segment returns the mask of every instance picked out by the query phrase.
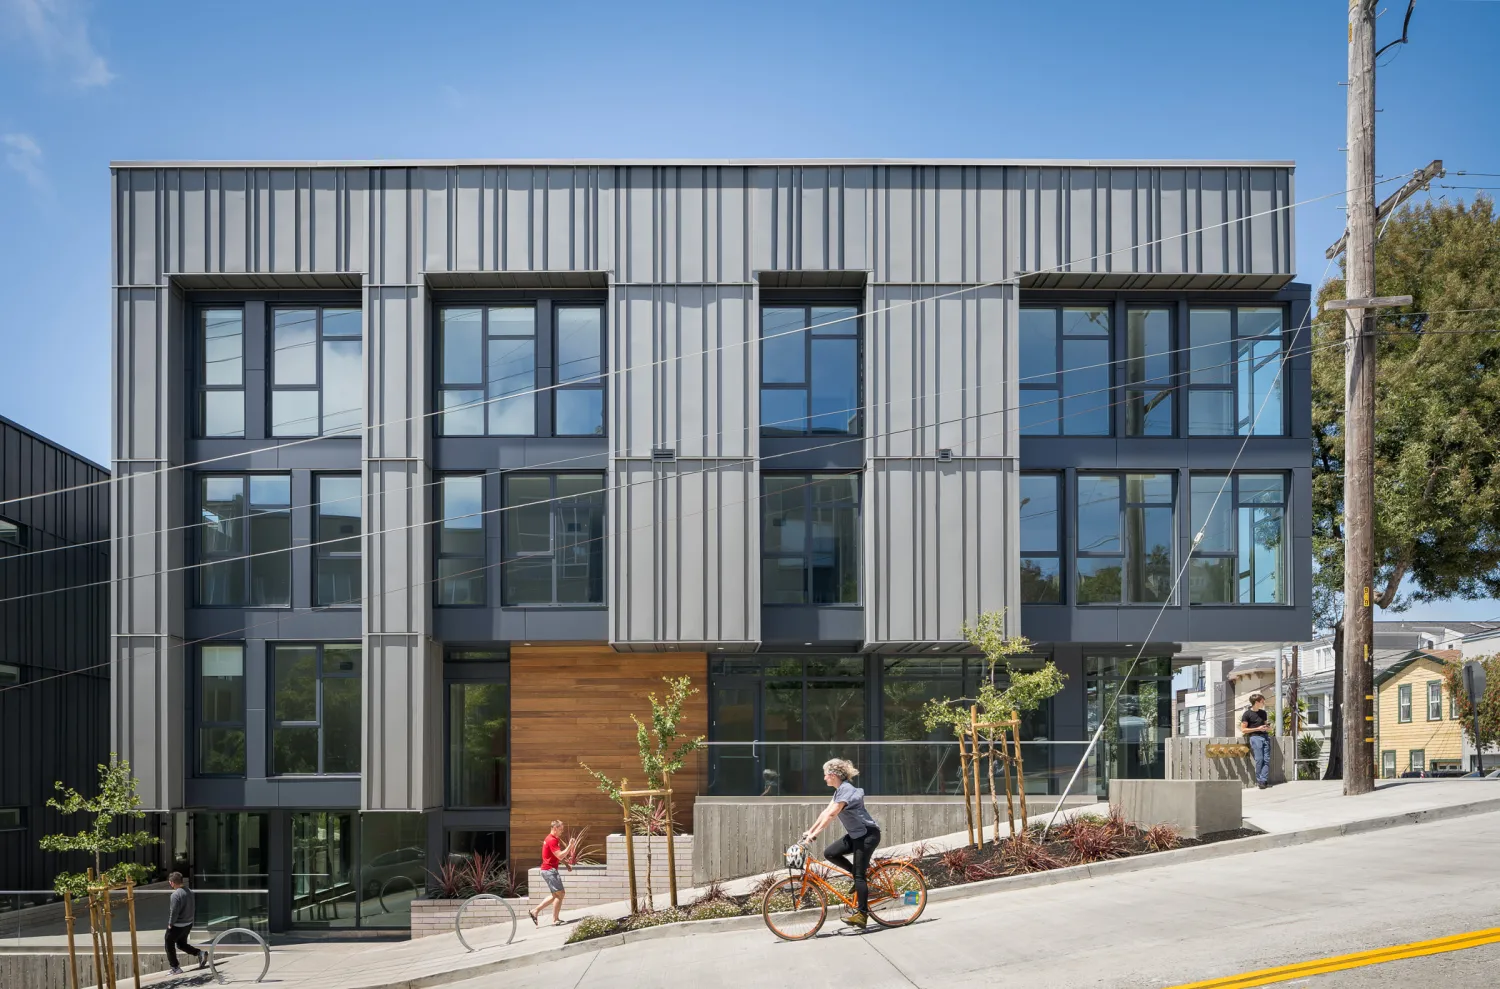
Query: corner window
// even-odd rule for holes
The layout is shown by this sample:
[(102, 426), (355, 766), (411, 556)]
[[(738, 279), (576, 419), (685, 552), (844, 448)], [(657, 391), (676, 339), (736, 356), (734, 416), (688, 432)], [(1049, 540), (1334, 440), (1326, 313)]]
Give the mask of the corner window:
[(536, 434), (537, 370), (536, 309), (531, 306), (497, 306), (487, 307), (442, 308), (440, 315), (440, 372), (441, 434), (449, 436), (507, 435), (528, 436)]
[(240, 438), (245, 434), (244, 338), (244, 315), (242, 309), (211, 309), (200, 312), (198, 321), (199, 347), (202, 362), (200, 372), (199, 433), (206, 438)]
[(548, 475), (507, 474), (504, 480), (505, 556), (502, 586), (505, 606), (604, 603), (605, 478), (596, 474), (570, 474)]
[(361, 537), (362, 500), (360, 476), (320, 475), (315, 478), (317, 494), (314, 525), (316, 548), (314, 580), (316, 589), (315, 604), (322, 606), (358, 606), (361, 602)]
[(602, 308), (595, 306), (559, 306), (554, 309), (556, 388), (553, 393), (554, 433), (558, 436), (605, 436), (604, 396), (605, 392), (603, 349), (604, 337)]
[(1021, 603), (1057, 604), (1062, 602), (1060, 569), (1061, 527), (1060, 499), (1061, 476), (1056, 474), (1022, 474), (1020, 480), (1020, 555)]
[(363, 420), (363, 399), (362, 314), (358, 308), (307, 307), (271, 310), (271, 391), (269, 433), (274, 437), (357, 435)]
[(1288, 600), (1286, 490), (1286, 476), (1279, 474), (1193, 474), (1190, 479), (1192, 524), (1195, 537), (1202, 535), (1194, 549), (1189, 573), (1190, 601), (1194, 604), (1286, 604)]
[(273, 690), (271, 774), (276, 775), (335, 775), (360, 773), (361, 761), (361, 646), (357, 644), (328, 644), (324, 645), (277, 645), (272, 648)]
[(856, 474), (828, 475), (764, 475), (762, 497), (763, 605), (856, 604), (860, 601), (859, 575), (860, 545), (859, 509), (860, 477)]
[(1115, 604), (1162, 603), (1170, 600), (1174, 578), (1174, 475), (1164, 474), (1079, 475), (1077, 499), (1077, 599), (1080, 604)]
[(1022, 435), (1053, 435), (1106, 436), (1111, 434), (1111, 315), (1108, 307), (1071, 307), (1067, 308), (1024, 308), (1020, 310), (1020, 431)]
[(1383, 750), (1381, 754), (1381, 774), (1382, 778), (1395, 778), (1396, 774), (1396, 752), (1393, 750)]
[(1284, 433), (1283, 382), (1280, 376), (1280, 363), (1284, 356), (1283, 326), (1284, 310), (1278, 307), (1267, 308), (1192, 309), (1189, 329), (1188, 432), (1193, 436), (1280, 435)]
[(198, 676), (197, 707), (198, 719), (197, 756), (198, 776), (245, 776), (246, 770), (245, 695), (243, 645), (229, 645), (202, 645), (198, 652)]
[(1442, 721), (1443, 714), (1442, 681), (1434, 680), (1427, 683), (1427, 721)]
[(1403, 684), (1398, 686), (1397, 704), (1398, 723), (1408, 723), (1412, 721), (1412, 688), (1410, 684)]
[(23, 525), (0, 516), (0, 544), (11, 545), (24, 549), (27, 545), (28, 529)]
[(285, 607), (290, 606), (291, 568), (290, 476), (282, 475), (212, 475), (199, 478), (201, 523), (198, 544), (198, 602), (200, 606)]
[(845, 306), (765, 306), (761, 314), (761, 431), (763, 436), (860, 435), (862, 428), (860, 392), (860, 320), (857, 308)]
[(1127, 436), (1174, 436), (1173, 405), (1173, 377), (1172, 310), (1162, 308), (1128, 310), (1127, 318), (1125, 377), (1125, 415)]
[(437, 490), (439, 522), (436, 544), (437, 554), (437, 604), (449, 606), (481, 606), (486, 604), (486, 546), (483, 501), (483, 475), (441, 477)]

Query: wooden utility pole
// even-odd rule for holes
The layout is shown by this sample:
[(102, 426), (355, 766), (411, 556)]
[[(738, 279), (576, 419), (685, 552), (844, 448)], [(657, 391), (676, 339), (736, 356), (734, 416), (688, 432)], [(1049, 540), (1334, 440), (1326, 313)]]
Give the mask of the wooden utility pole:
[[(1369, 308), (1347, 308), (1346, 313), (1345, 471), (1344, 494), (1345, 532), (1344, 643), (1346, 659), (1343, 665), (1343, 792), (1347, 795), (1368, 793), (1374, 789), (1373, 708), (1373, 608), (1370, 590), (1374, 572), (1373, 509), (1375, 339), (1373, 314)], [(1370, 299), (1376, 295), (1375, 274), (1374, 129), (1375, 107), (1375, 0), (1348, 0), (1347, 212), (1346, 299)]]

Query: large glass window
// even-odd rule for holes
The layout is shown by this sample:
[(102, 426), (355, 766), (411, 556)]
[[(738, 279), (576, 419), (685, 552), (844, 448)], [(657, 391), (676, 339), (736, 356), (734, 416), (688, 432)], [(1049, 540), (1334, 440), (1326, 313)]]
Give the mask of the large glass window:
[(241, 644), (205, 645), (199, 647), (197, 764), (199, 776), (244, 776), (246, 772), (244, 650)]
[(506, 806), (508, 798), (509, 695), (507, 683), (487, 682), (465, 682), (448, 684), (448, 804), (452, 807), (489, 807)]
[(1195, 604), (1284, 604), (1288, 601), (1286, 518), (1286, 476), (1279, 474), (1193, 474), (1190, 479), (1193, 534), (1201, 534), (1190, 565), (1190, 601)]
[(437, 604), (452, 606), (483, 606), (486, 602), (486, 546), (483, 507), (483, 477), (476, 475), (442, 477), (438, 485), (439, 515), (440, 520), (437, 541)]
[(387, 813), (361, 813), (359, 820), (360, 844), (359, 875), (359, 927), (410, 929), (411, 902), (425, 889), (427, 877), (426, 869), (427, 821), (422, 813)]
[(1065, 308), (1024, 308), (1020, 310), (1020, 426), (1022, 435), (1109, 435), (1111, 431), (1111, 317), (1108, 307), (1069, 307)]
[(1173, 359), (1171, 310), (1163, 308), (1129, 310), (1127, 316), (1125, 375), (1126, 387), (1125, 396), (1126, 436), (1170, 436), (1174, 433), (1172, 388)]
[(530, 305), (481, 307), (444, 308), (441, 312), (440, 398), (442, 435), (454, 436), (497, 435), (535, 435), (537, 373), (536, 309)]
[[(266, 889), (269, 876), (268, 847), (268, 815), (264, 813), (194, 812), (192, 816), (192, 846), (191, 873), (194, 889), (201, 893), (217, 889)], [(264, 899), (246, 893), (244, 906), (265, 908)]]
[(1146, 656), (1136, 662), (1132, 656), (1085, 656), (1087, 717), (1086, 732), (1090, 738), (1103, 721), (1100, 744), (1090, 757), (1100, 791), (1107, 793), (1110, 778), (1164, 778), (1165, 741), (1172, 727), (1173, 688), (1171, 659)]
[(570, 474), (548, 475), (506, 474), (504, 481), (505, 557), (503, 583), (504, 605), (604, 604), (604, 518), (605, 508), (604, 477), (596, 474)]
[(1077, 501), (1077, 599), (1080, 604), (1162, 603), (1170, 600), (1174, 578), (1174, 475), (1164, 474), (1079, 475)]
[(859, 435), (862, 427), (860, 392), (860, 320), (857, 308), (848, 306), (767, 306), (762, 308), (761, 375), (761, 432), (766, 436)]
[(364, 374), (362, 352), (362, 315), (358, 308), (307, 307), (271, 310), (271, 373), (270, 434), (275, 437), (330, 435), (356, 435), (363, 420)]
[(1020, 550), (1021, 602), (1055, 604), (1062, 601), (1060, 568), (1061, 546), (1061, 476), (1056, 474), (1022, 474), (1020, 481)]
[(555, 358), (557, 388), (553, 392), (554, 416), (554, 433), (559, 436), (603, 436), (605, 432), (604, 398), (605, 392), (603, 311), (597, 306), (560, 306), (554, 309), (556, 351)]
[(857, 604), (860, 599), (859, 574), (860, 542), (859, 513), (860, 476), (856, 474), (826, 475), (767, 475), (763, 475), (764, 496), (762, 501), (763, 603), (768, 605), (787, 604)]
[(1280, 308), (1243, 307), (1239, 308), (1193, 309), (1190, 316), (1189, 349), (1188, 431), (1190, 435), (1282, 435), (1284, 431), (1283, 386), (1279, 373), (1284, 351), (1283, 328), (1284, 311)]
[(361, 646), (357, 644), (279, 645), (272, 647), (273, 704), (271, 775), (358, 774), (361, 764)]
[(291, 565), (290, 476), (284, 475), (212, 475), (199, 478), (201, 523), (198, 544), (198, 605), (206, 606), (286, 607), (290, 605)]
[(358, 476), (321, 475), (316, 478), (317, 498), (315, 525), (316, 558), (314, 579), (316, 590), (315, 603), (322, 606), (357, 605), (361, 602), (361, 524), (362, 512), (361, 481)]
[(199, 316), (199, 350), (202, 360), (200, 379), (201, 390), (199, 432), (205, 438), (243, 437), (245, 428), (244, 359), (244, 319), (242, 309), (213, 309), (202, 311)]

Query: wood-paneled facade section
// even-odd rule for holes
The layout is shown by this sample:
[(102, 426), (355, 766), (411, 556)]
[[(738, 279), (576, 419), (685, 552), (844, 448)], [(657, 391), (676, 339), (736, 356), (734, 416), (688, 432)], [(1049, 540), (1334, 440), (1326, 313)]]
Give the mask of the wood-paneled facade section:
[[(697, 690), (686, 703), (680, 731), (685, 738), (707, 734), (707, 657), (704, 653), (620, 654), (602, 644), (511, 647), (511, 859), (516, 869), (529, 869), (539, 862), (541, 844), (553, 819), (562, 819), (571, 827), (588, 826), (590, 842), (603, 846), (604, 835), (621, 831), (621, 809), (598, 790), (580, 766), (580, 762), (615, 779), (628, 778), (633, 787), (645, 787), (631, 714), (649, 722), (648, 692), (663, 698), (666, 688), (662, 678), (688, 676)], [(694, 756), (673, 780), (678, 822), (690, 828), (694, 796), (702, 786), (703, 761)]]

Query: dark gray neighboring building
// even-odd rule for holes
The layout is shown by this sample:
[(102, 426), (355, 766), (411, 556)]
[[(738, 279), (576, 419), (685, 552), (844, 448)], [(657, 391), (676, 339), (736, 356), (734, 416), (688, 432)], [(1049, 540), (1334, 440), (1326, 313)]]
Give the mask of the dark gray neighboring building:
[[(76, 862), (59, 865), (57, 854), (41, 852), (37, 843), (45, 834), (81, 827), (79, 821), (64, 821), (44, 804), (59, 779), (87, 794), (92, 793), (98, 766), (109, 757), (109, 654), (108, 650), (109, 498), (106, 469), (0, 416), (0, 890), (50, 889), (58, 868), (81, 868)], [(86, 485), (79, 490), (38, 498), (24, 496)]]

